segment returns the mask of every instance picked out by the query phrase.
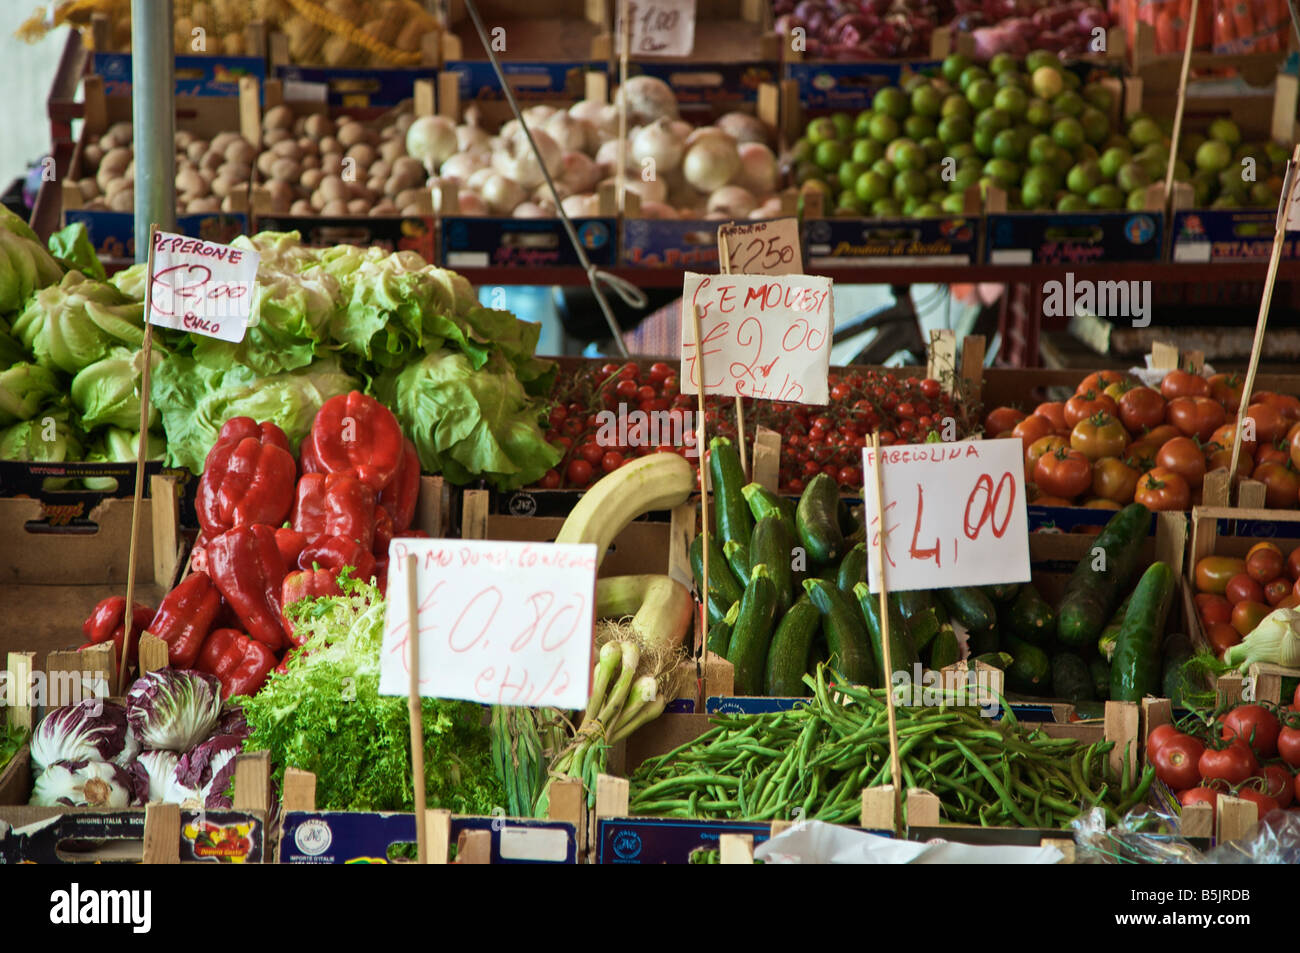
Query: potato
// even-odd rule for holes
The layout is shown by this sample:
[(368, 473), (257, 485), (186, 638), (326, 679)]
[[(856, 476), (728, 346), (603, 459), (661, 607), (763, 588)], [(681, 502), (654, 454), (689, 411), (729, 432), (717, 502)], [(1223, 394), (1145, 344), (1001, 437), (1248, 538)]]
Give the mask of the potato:
[(309, 191), (315, 191), (319, 186), (324, 176), (320, 169), (310, 169), (302, 172), (300, 178), (300, 185)]
[(275, 160), (272, 164), (269, 176), (273, 179), (289, 181), (296, 181), (299, 177), (301, 171), (298, 162), (292, 158), (282, 157)]
[(186, 156), (194, 163), (199, 163), (208, 151), (208, 145), (201, 140), (195, 140), (186, 147)]
[(324, 153), (321, 157), (320, 167), (327, 175), (339, 175), (342, 171), (342, 156), (337, 153)]
[(325, 202), (337, 201), (344, 202), (353, 197), (347, 184), (339, 176), (327, 175), (322, 178), (317, 190)]
[(133, 153), (130, 148), (122, 147), (115, 147), (105, 154), (99, 165), (99, 172), (115, 176), (123, 174), (133, 161)]
[(372, 180), (377, 179), (382, 179), (386, 180), (392, 172), (391, 164), (387, 161), (382, 159), (378, 159), (373, 163), (369, 165), (367, 177)]
[(349, 214), (359, 216), (368, 215), (373, 203), (365, 199), (354, 199), (347, 203), (347, 209)]
[(357, 143), (348, 149), (346, 157), (354, 160), (359, 170), (368, 170), (376, 160), (377, 156), (376, 150), (367, 143)]
[(251, 167), (244, 163), (234, 162), (228, 160), (219, 166), (216, 171), (218, 176), (224, 177), (236, 182), (248, 182), (251, 177)]
[(97, 169), (106, 152), (96, 143), (89, 143), (84, 148), (82, 154), (82, 160), (83, 168), (87, 171), (92, 171)]
[(314, 156), (319, 154), (319, 148), (315, 139), (308, 136), (303, 136), (296, 140), (301, 155), (312, 155)]
[(294, 118), (293, 109), (287, 105), (282, 104), (274, 107), (267, 111), (263, 118), (263, 129), (268, 131), (275, 130), (288, 130), (292, 125)]
[(221, 200), (211, 196), (207, 197), (191, 199), (186, 206), (186, 212), (190, 214), (205, 213), (214, 213), (220, 211), (222, 207)]
[(270, 177), (273, 163), (277, 161), (277, 157), (271, 151), (267, 151), (259, 155), (256, 163), (256, 167), (260, 174), (265, 177)]
[(405, 217), (418, 217), (423, 216), (426, 212), (423, 206), (412, 202), (411, 204), (403, 205), (399, 210), (398, 214)]
[(109, 208), (103, 198), (95, 198), (83, 207), (87, 210), (106, 210)]
[(207, 195), (209, 191), (208, 183), (193, 169), (186, 169), (178, 172), (175, 178), (175, 187), (178, 192), (185, 193), (195, 198)]
[(76, 183), (84, 203), (97, 197), (100, 193), (98, 186), (93, 178), (83, 178)]
[(268, 148), (282, 141), (292, 138), (292, 133), (286, 129), (274, 129), (264, 134), (263, 139), (264, 146)]
[(304, 124), (304, 131), (306, 135), (316, 140), (321, 140), (326, 137), (332, 137), (336, 128), (334, 122), (328, 115), (320, 114), (312, 114), (306, 117)]
[(313, 216), (317, 211), (313, 206), (310, 201), (304, 200), (298, 200), (293, 203), (289, 209), (289, 214), (296, 216)]
[(258, 155), (258, 150), (244, 138), (239, 137), (228, 146), (225, 151), (227, 161), (251, 165)]
[[(425, 191), (424, 189), (408, 188), (397, 194), (394, 201), (399, 208), (403, 208), (422, 202), (422, 195)], [(401, 214), (408, 214), (404, 212)]]
[(388, 200), (385, 200), (373, 205), (369, 213), (371, 217), (382, 216), (390, 216), (398, 214), (398, 207)]
[(405, 150), (404, 143), (399, 140), (385, 140), (378, 146), (378, 154), (380, 158), (390, 163), (395, 162), (397, 159), (406, 155)]
[(312, 193), (309, 199), (311, 205), (314, 211), (318, 214), (324, 207), (326, 202), (320, 191), (318, 190)]
[(210, 143), (211, 149), (223, 152), (232, 144), (242, 138), (238, 133), (231, 131), (223, 131), (214, 136)]
[(320, 169), (320, 161), (318, 157), (310, 155), (303, 158), (300, 163), (300, 166), (304, 171), (310, 169)]
[(340, 200), (326, 202), (320, 211), (322, 216), (343, 216), (348, 214), (348, 207), (346, 203)]
[(323, 155), (329, 153), (337, 153), (341, 155), (344, 150), (336, 138), (332, 135), (326, 135), (319, 140), (318, 144), (319, 152)]
[(266, 190), (270, 199), (272, 212), (276, 214), (287, 214), (294, 200), (294, 189), (290, 183), (276, 179), (267, 185)]
[(134, 211), (134, 189), (129, 187), (119, 191), (111, 198), (107, 199), (106, 204), (111, 211), (130, 212)]
[(174, 142), (175, 146), (178, 151), (183, 151), (194, 141), (195, 137), (192, 133), (186, 130), (178, 130), (174, 136)]
[(403, 114), (398, 117), (395, 124), (399, 137), (404, 139), (410, 127), (414, 122), (415, 118), (413, 114)]
[(211, 190), (213, 195), (219, 199), (224, 198), (240, 185), (222, 176), (218, 176), (211, 181)]
[(368, 131), (361, 123), (354, 121), (348, 121), (341, 125), (337, 132), (338, 143), (346, 149), (358, 143), (368, 141)]
[(111, 140), (114, 146), (128, 146), (132, 144), (133, 140), (133, 127), (131, 122), (127, 121), (115, 123), (105, 132), (105, 137)]
[(291, 159), (296, 162), (301, 156), (302, 152), (296, 140), (290, 139), (286, 139), (276, 143), (271, 148), (272, 153), (278, 157)]
[(204, 155), (199, 164), (201, 168), (209, 169), (215, 171), (225, 162), (225, 158), (224, 153), (210, 148)]

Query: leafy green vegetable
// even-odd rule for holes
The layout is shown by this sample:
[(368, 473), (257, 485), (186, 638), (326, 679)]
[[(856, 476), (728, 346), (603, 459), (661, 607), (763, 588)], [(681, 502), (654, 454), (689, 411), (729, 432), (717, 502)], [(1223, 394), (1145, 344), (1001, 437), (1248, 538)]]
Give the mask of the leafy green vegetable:
[[(113, 348), (106, 357), (85, 367), (74, 376), (70, 391), (73, 404), (81, 415), (82, 425), (87, 428), (106, 425), (135, 429), (139, 427), (141, 409), (139, 392), (141, 381), (143, 351), (123, 348)], [(159, 421), (157, 408), (150, 405), (150, 427), (156, 426)], [(155, 350), (151, 355), (155, 369), (164, 356)]]
[(0, 431), (0, 459), (39, 462), (61, 462), (80, 459), (82, 451), (80, 439), (69, 421), (69, 414), (65, 408), (52, 408), (43, 414)]
[(16, 755), (18, 751), (27, 741), (28, 733), (26, 729), (18, 726), (10, 726), (0, 721), (0, 773), (4, 770), (10, 760)]
[[(292, 657), (284, 674), (273, 674), (255, 697), (239, 699), (252, 731), (244, 750), (269, 750), (277, 780), (282, 780), (285, 767), (309, 770), (317, 774), (316, 806), (329, 810), (413, 810), (413, 800), (407, 699), (378, 694), (380, 659), (384, 626), (384, 599), (373, 585), (349, 579), (343, 581), (344, 595), (303, 601), (289, 609), (297, 631), (307, 634), (307, 642)], [(505, 803), (505, 793), (491, 763), (489, 737), (481, 707), (465, 702), (424, 699), (423, 706), (427, 803), (459, 813), (484, 814)]]
[(70, 269), (77, 269), (89, 277), (102, 281), (106, 280), (106, 272), (95, 251), (84, 223), (76, 222), (56, 232), (50, 236), (48, 243), (49, 250), (62, 265)]
[(78, 271), (69, 271), (59, 284), (44, 288), (33, 296), (13, 323), (13, 334), (36, 358), (37, 363), (73, 374), (90, 364), (107, 356), (114, 347), (123, 345), (138, 349), (143, 344), (143, 307), (125, 298), (114, 286), (87, 278)]
[(4, 371), (0, 371), (0, 426), (31, 419), (44, 406), (58, 397), (61, 391), (60, 385), (54, 374), (46, 368), (33, 364), (20, 362), (14, 364)]

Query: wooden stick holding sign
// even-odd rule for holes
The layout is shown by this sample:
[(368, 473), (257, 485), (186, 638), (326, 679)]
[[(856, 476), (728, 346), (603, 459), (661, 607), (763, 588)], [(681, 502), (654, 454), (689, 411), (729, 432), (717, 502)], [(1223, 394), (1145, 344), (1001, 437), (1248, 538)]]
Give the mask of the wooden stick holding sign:
[[(697, 457), (700, 472), (702, 537), (702, 573), (704, 591), (700, 593), (701, 611), (701, 633), (700, 658), (707, 652), (708, 638), (708, 581), (711, 577), (709, 551), (710, 529), (707, 472), (707, 455), (705, 401), (705, 387), (701, 386), (698, 390)], [(696, 362), (702, 386), (704, 381), (704, 350), (701, 344), (702, 338), (700, 317), (698, 308), (691, 306), (694, 339), (696, 347)]]
[(881, 637), (884, 668), (882, 679), (886, 691), (891, 777), (895, 800), (894, 820), (896, 833), (902, 835), (904, 830), (902, 804), (904, 780), (901, 771), (901, 760), (898, 741), (896, 703), (894, 692), (890, 629), (890, 615), (887, 602), (888, 590), (883, 558), (886, 530), (883, 499), (883, 463), (878, 432), (873, 431), (871, 445), (875, 486), (875, 514), (881, 536), (881, 544), (872, 548), (879, 584), (879, 612), (881, 623)]
[(1191, 0), (1191, 8), (1186, 21), (1187, 32), (1178, 89), (1169, 150), (1169, 157), (1164, 185), (1164, 200), (1167, 209), (1171, 208), (1174, 177), (1183, 117), (1185, 108), (1186, 91), (1195, 39), (1199, 0)]
[[(1244, 383), (1240, 404), (1240, 408), (1248, 408), (1254, 384), (1265, 335), (1265, 331), (1275, 283), (1288, 228), (1300, 229), (1300, 209), (1297, 205), (1300, 196), (1296, 195), (1300, 165), (1300, 146), (1297, 146), (1288, 165), (1280, 200), (1271, 253), (1260, 305), (1249, 364)], [(1236, 474), (1241, 451), (1243, 426), (1239, 425), (1234, 428), (1233, 449), (1228, 470), (1230, 490), (1237, 485)]]
[[(735, 410), (737, 425), (737, 433), (738, 451), (741, 463), (742, 471), (748, 480), (751, 471), (746, 450), (743, 398), (738, 393), (735, 397)], [(719, 228), (718, 240), (720, 267), (720, 273), (726, 275), (731, 274), (731, 262), (729, 244), (724, 235), (725, 226)]]
[(414, 806), (417, 834), (417, 864), (428, 864), (428, 837), (426, 821), (426, 795), (422, 709), (419, 674), (420, 670), (418, 614), (419, 610), (418, 581), (418, 558), (413, 554), (406, 557), (405, 566), (407, 577), (407, 611), (411, 636), (409, 642), (409, 665), (410, 671), (408, 700), (414, 795)]
[(631, 27), (630, 0), (621, 0), (620, 36), (619, 45), (619, 86), (617, 98), (618, 122), (618, 168), (616, 178), (616, 193), (617, 207), (620, 217), (626, 213), (626, 170), (628, 158), (628, 97), (627, 88), (632, 25)]

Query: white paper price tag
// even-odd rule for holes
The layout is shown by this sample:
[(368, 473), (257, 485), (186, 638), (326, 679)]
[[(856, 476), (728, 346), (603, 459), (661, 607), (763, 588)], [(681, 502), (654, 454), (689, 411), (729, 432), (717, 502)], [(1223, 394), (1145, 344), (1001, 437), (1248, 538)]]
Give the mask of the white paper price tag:
[[(631, 24), (630, 53), (631, 57), (646, 56), (688, 56), (693, 52), (696, 11), (696, 0), (629, 0), (628, 7)], [(623, 37), (623, 26), (620, 21), (618, 35)], [(622, 7), (619, 3), (620, 17)]]
[(255, 252), (185, 236), (158, 231), (153, 236), (149, 324), (177, 330), (188, 331), (232, 342), (242, 341), (251, 310), (260, 256)]
[[(700, 353), (703, 357), (705, 393), (753, 397), (820, 405), (828, 403), (828, 377), (833, 321), (832, 281), (827, 277), (803, 275), (705, 275), (688, 272), (683, 283), (680, 389), (683, 394), (697, 394), (700, 388)], [(696, 308), (700, 316), (702, 348), (696, 346), (691, 308)]]
[(590, 544), (545, 544), (497, 541), (401, 538), (391, 542), (380, 687), (382, 694), (405, 695), (409, 689), (409, 624), (407, 599), (406, 556), (418, 558), (420, 695), (496, 704), (581, 709), (588, 701), (591, 666), (597, 548)]
[[(884, 495), (884, 534), (877, 516), (875, 455), (870, 446), (864, 450), (865, 515), (869, 548), (881, 547), (889, 592), (1028, 581), (1030, 577), (1027, 520), (1023, 474), (1023, 444), (1018, 438), (882, 447)], [(872, 592), (880, 591), (874, 551), (868, 560), (868, 580)]]
[(783, 218), (738, 225), (724, 225), (719, 228), (719, 244), (725, 244), (731, 272), (735, 274), (770, 274), (775, 275), (798, 274), (803, 270), (797, 218)]

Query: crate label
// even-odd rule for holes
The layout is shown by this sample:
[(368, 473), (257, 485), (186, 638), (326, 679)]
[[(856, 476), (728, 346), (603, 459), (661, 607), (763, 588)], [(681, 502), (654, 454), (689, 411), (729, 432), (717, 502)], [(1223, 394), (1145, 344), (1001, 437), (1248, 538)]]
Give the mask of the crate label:
[(868, 581), (872, 592), (880, 592), (879, 562), (884, 571), (889, 592), (959, 586), (1030, 581), (1030, 565), (1023, 471), (1023, 445), (1018, 438), (949, 442), (880, 448), (883, 459), (883, 527), (877, 504), (876, 450), (864, 448), (865, 511), (869, 538)]
[[(987, 216), (988, 263), (1008, 263), (1006, 252), (1016, 253), (1017, 263), (1050, 264), (1081, 264), (1122, 261), (1159, 261), (1161, 253), (1161, 213), (1108, 211), (1092, 213), (999, 213)], [(1022, 262), (1027, 252), (1030, 262)]]
[[(71, 209), (64, 212), (64, 225), (80, 222), (85, 225), (88, 237), (100, 259), (135, 261), (134, 213), (97, 210)], [(224, 244), (249, 231), (249, 216), (243, 212), (181, 215), (176, 218), (176, 233)]]
[[(40, 522), (43, 527), (55, 530), (92, 530), (99, 525), (88, 518), (94, 509), (106, 499), (132, 498), (134, 492), (136, 463), (132, 462), (112, 463), (42, 463), (18, 461), (0, 461), (0, 498), (32, 498), (40, 501), (42, 513)], [(176, 472), (164, 468), (161, 461), (148, 461), (145, 466), (145, 497), (149, 496), (149, 477), (156, 474)], [(96, 489), (88, 489), (83, 481), (101, 481), (90, 484)]]
[(804, 271), (799, 236), (799, 224), (796, 218), (790, 217), (743, 224), (725, 224), (718, 228), (718, 243), (726, 243), (730, 272), (736, 274), (798, 274)]
[(637, 62), (629, 64), (629, 76), (648, 75), (662, 80), (671, 86), (676, 97), (680, 111), (688, 117), (707, 112), (718, 113), (726, 112), (757, 101), (759, 87), (765, 83), (775, 82), (779, 73), (779, 63), (759, 60), (734, 63), (698, 62), (693, 60), (688, 63)]
[(327, 247), (343, 244), (380, 248), (390, 253), (398, 251), (414, 251), (430, 264), (436, 260), (436, 227), (434, 216), (334, 217), (273, 215), (269, 216), (258, 215), (255, 220), (257, 231), (296, 231), (300, 233), (303, 244), (315, 247)]
[(761, 714), (779, 712), (808, 705), (809, 699), (800, 697), (761, 697), (739, 696), (708, 696), (705, 703), (705, 713), (710, 714)]
[(502, 860), (558, 863), (566, 860), (569, 848), (569, 839), (564, 830), (514, 827), (507, 827), (500, 830), (499, 849)]
[(624, 219), (622, 227), (622, 263), (629, 266), (700, 270), (706, 267), (717, 268), (719, 259), (716, 237), (719, 222), (708, 220)]
[(721, 834), (728, 833), (753, 835), (754, 847), (770, 838), (770, 823), (733, 821), (678, 820), (646, 817), (642, 818), (599, 818), (597, 824), (596, 864), (684, 864), (689, 862), (690, 855), (698, 850), (718, 850)]
[[(533, 219), (471, 217), (443, 217), (441, 261), (446, 268), (499, 267), (523, 268), (580, 266), (581, 262), (559, 218)], [(611, 217), (570, 219), (589, 260), (597, 266), (613, 266), (617, 260), (616, 242), (617, 220)]]
[(969, 265), (977, 260), (980, 220), (968, 217), (881, 220), (838, 218), (807, 220), (804, 226), (804, 239), (810, 267), (861, 265), (932, 265), (936, 264)]
[[(71, 841), (95, 841), (106, 842), (143, 841), (146, 812), (136, 810), (115, 812), (74, 812), (60, 815), (0, 834), (0, 864), (34, 863), (45, 864), (84, 863), (94, 858), (68, 851), (65, 846)], [(215, 810), (202, 811), (182, 810), (179, 854), (181, 862), (230, 863), (263, 863), (265, 841), (264, 822), (257, 816), (246, 812)], [(139, 863), (139, 859), (112, 858), (96, 858), (97, 863)]]
[(890, 62), (792, 62), (785, 65), (785, 77), (797, 83), (800, 103), (806, 111), (840, 110), (853, 111), (868, 109), (877, 91), (885, 86), (898, 85), (908, 74), (938, 69), (942, 61), (928, 60)]
[(285, 85), (285, 98), (290, 99), (290, 83), (295, 88), (311, 92), (312, 100), (343, 108), (393, 107), (413, 97), (416, 79), (433, 78), (435, 70), (431, 67), (378, 69), (306, 67), (282, 65), (276, 68), (275, 74)]
[[(1219, 262), (1224, 261), (1267, 261), (1271, 256), (1277, 217), (1276, 210), (1199, 209), (1175, 211), (1173, 219), (1173, 256), (1175, 261)], [(1282, 260), (1291, 260), (1300, 256), (1300, 236), (1287, 232), (1282, 249)]]
[[(183, 55), (175, 57), (174, 73), (175, 81), (175, 95), (179, 97), (237, 97), (239, 93), (239, 79), (249, 75), (259, 80), (259, 89), (264, 89), (267, 75), (264, 60), (260, 57), (209, 55)], [(110, 97), (130, 97), (132, 93), (132, 61), (130, 53), (94, 53), (93, 58), (93, 71), (103, 78), (105, 94)]]
[[(517, 62), (501, 61), (500, 66), (516, 98), (523, 101), (564, 98), (578, 99), (584, 95), (585, 74), (595, 71), (608, 73), (608, 64), (594, 60), (590, 61), (548, 62)], [(491, 101), (504, 100), (505, 96), (490, 62), (473, 60), (449, 61), (441, 71), (456, 75), (460, 102), (464, 103), (473, 100)]]

